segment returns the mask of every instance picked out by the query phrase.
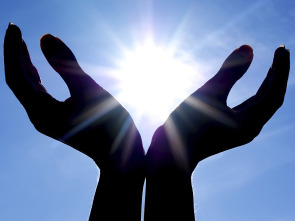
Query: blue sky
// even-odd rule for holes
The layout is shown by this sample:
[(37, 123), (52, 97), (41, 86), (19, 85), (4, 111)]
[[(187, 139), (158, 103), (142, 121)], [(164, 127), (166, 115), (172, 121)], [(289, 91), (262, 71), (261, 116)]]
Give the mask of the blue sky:
[[(187, 96), (215, 74), (226, 57), (236, 48), (243, 44), (250, 44), (254, 50), (254, 60), (246, 75), (237, 83), (230, 94), (228, 102), (230, 106), (236, 105), (255, 93), (264, 78), (271, 63), (274, 50), (283, 43), (291, 52), (291, 71), (284, 105), (273, 117), (254, 141), (244, 146), (217, 155), (200, 162), (194, 173), (193, 180), (196, 217), (198, 221), (242, 221), (246, 220), (291, 221), (295, 220), (295, 143), (294, 136), (295, 124), (294, 103), (295, 89), (294, 65), (295, 41), (295, 2), (290, 0), (227, 0), (223, 1), (213, 0), (204, 1), (184, 0), (131, 0), (39, 1), (1, 0), (0, 5), (0, 38), (3, 42), (5, 32), (9, 22), (17, 24), (22, 30), (30, 52), (32, 60), (39, 72), (46, 88), (56, 99), (65, 100), (69, 95), (66, 85), (47, 63), (39, 47), (39, 38), (47, 32), (59, 37), (72, 49), (84, 70), (117, 98), (121, 94), (120, 81), (113, 75), (108, 75), (109, 71), (116, 68), (116, 62), (123, 57), (122, 47), (131, 50), (151, 33), (156, 45), (168, 48), (173, 46), (182, 54), (189, 56), (190, 62), (197, 66), (195, 81), (183, 73), (179, 73), (186, 81), (191, 80), (191, 86), (185, 89)], [(87, 220), (99, 173), (95, 164), (87, 157), (69, 147), (38, 133), (31, 124), (23, 108), (5, 84), (3, 58), (1, 53), (0, 58), (0, 133), (0, 220), (58, 221), (63, 220), (76, 221)], [(146, 149), (154, 131), (162, 122), (146, 114), (140, 117), (136, 116), (136, 104), (130, 106), (122, 102), (134, 118), (143, 138)], [(175, 88), (176, 92), (183, 93), (183, 87)], [(174, 108), (164, 106), (159, 108)], [(162, 84), (168, 84), (169, 80)]]

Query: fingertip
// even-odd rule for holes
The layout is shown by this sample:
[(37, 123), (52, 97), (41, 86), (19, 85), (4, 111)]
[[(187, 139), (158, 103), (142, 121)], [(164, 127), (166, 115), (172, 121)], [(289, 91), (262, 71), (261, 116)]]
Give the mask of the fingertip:
[(284, 51), (285, 49), (285, 45), (281, 45), (276, 49), (275, 54), (277, 54)]
[(7, 29), (7, 30), (11, 32), (16, 32), (21, 33), (21, 31), (19, 27), (11, 22), (10, 21)]
[(253, 48), (249, 45), (246, 44), (241, 46), (237, 49), (240, 50), (240, 49), (247, 50), (253, 52)]
[(49, 38), (53, 38), (51, 37), (55, 38), (56, 37), (48, 33), (44, 34), (42, 37), (41, 35), (40, 42), (41, 44), (42, 42), (47, 40)]
[(242, 67), (246, 67), (247, 70), (248, 68), (251, 63), (253, 59), (253, 50), (251, 46), (247, 45), (242, 45), (231, 53), (227, 58), (223, 64), (222, 67), (222, 69), (226, 68), (226, 69), (230, 68), (233, 69), (237, 69), (241, 70), (238, 72), (242, 72), (247, 71)]
[(237, 51), (239, 54), (240, 55), (248, 60), (248, 61), (253, 59), (254, 54), (253, 53), (253, 48), (249, 45), (243, 45), (237, 49)]
[(22, 36), (21, 31), (18, 26), (15, 25), (11, 23), (10, 22), (6, 32), (4, 42), (4, 56), (5, 62), (6, 64), (10, 63), (22, 53)]
[(58, 44), (58, 42), (57, 37), (54, 36), (48, 33), (44, 34), (40, 39), (40, 44), (44, 46), (48, 46), (46, 45), (50, 46), (51, 45)]
[(40, 40), (40, 44), (42, 51), (46, 53), (48, 56), (52, 55), (56, 53), (60, 50), (61, 46), (61, 41), (56, 37), (52, 35), (47, 33), (42, 36)]
[(275, 65), (279, 58), (280, 59), (282, 56), (286, 56), (285, 55), (289, 57), (290, 53), (290, 50), (288, 49), (286, 49), (285, 45), (281, 45), (275, 50), (274, 57), (272, 67)]
[(21, 40), (22, 39), (22, 35), (21, 31), (19, 27), (10, 22), (7, 29), (6, 33), (5, 40), (7, 40), (9, 36), (9, 39), (17, 40)]

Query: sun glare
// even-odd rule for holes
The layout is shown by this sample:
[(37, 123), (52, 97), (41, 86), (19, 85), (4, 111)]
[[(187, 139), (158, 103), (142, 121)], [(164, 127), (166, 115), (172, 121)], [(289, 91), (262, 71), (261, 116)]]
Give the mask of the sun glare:
[(129, 110), (135, 112), (135, 117), (137, 118), (147, 117), (151, 120), (163, 123), (176, 106), (191, 93), (192, 83), (201, 78), (201, 75), (198, 75), (198, 70), (196, 66), (189, 57), (190, 56), (176, 52), (172, 47), (166, 48), (155, 45), (154, 41), (150, 39), (139, 45), (138, 45), (132, 50), (124, 50), (124, 55), (123, 59), (117, 62), (117, 68), (115, 71), (114, 75), (119, 81), (119, 93), (116, 98)]

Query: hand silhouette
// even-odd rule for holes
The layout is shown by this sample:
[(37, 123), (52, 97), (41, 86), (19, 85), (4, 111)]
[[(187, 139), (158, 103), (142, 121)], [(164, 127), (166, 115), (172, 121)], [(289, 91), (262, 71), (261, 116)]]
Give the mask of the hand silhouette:
[[(129, 113), (106, 91), (101, 87), (88, 75), (82, 70), (72, 52), (60, 39), (48, 34), (44, 35), (41, 39), (41, 48), (47, 60), (54, 70), (59, 73), (67, 85), (71, 96), (63, 102), (54, 99), (46, 90), (42, 84), (37, 70), (32, 63), (25, 43), (22, 39), (21, 31), (17, 26), (10, 24), (6, 33), (4, 45), (4, 51), (6, 82), (24, 107), (31, 121), (37, 130), (44, 134), (69, 145), (92, 158), (100, 169), (100, 178), (90, 220), (117, 220), (121, 217), (127, 220), (140, 220), (141, 195), (144, 179), (144, 152), (140, 135)], [(112, 213), (114, 209), (117, 213)]]
[[(158, 160), (160, 165), (173, 166), (184, 169), (189, 173), (193, 171), (198, 162), (205, 158), (226, 150), (245, 144), (251, 141), (258, 135), (265, 124), (282, 104), (284, 99), (287, 83), (290, 65), (289, 56), (289, 51), (283, 46), (279, 47), (275, 52), (273, 63), (265, 79), (256, 94), (241, 104), (233, 108), (228, 107), (226, 101), (229, 93), (234, 84), (240, 79), (247, 70), (251, 63), (253, 58), (252, 47), (244, 45), (234, 51), (225, 61), (218, 73), (200, 88), (179, 105), (171, 114), (165, 123), (158, 129), (153, 138), (156, 149), (152, 145), (148, 152), (148, 158), (156, 159), (158, 168)], [(166, 144), (159, 147), (159, 141)]]
[(275, 52), (273, 63), (265, 79), (256, 94), (241, 104), (233, 108), (228, 107), (226, 103), (227, 97), (231, 89), (236, 82), (247, 70), (253, 58), (252, 47), (244, 45), (234, 51), (225, 61), (218, 73), (177, 107), (171, 114), (165, 123), (156, 130), (146, 157), (147, 167), (145, 221), (170, 220), (194, 220), (193, 194), (191, 183), (191, 175), (198, 162), (217, 153), (248, 143), (257, 136), (265, 124), (282, 104), (284, 99), (290, 66), (289, 51), (283, 46), (279, 47)]
[(7, 83), (26, 110), (31, 121), (38, 131), (44, 134), (69, 145), (92, 158), (102, 170), (111, 168), (120, 170), (128, 166), (130, 158), (137, 161), (135, 155), (141, 159), (144, 153), (142, 148), (140, 136), (128, 112), (106, 91), (101, 87), (88, 75), (81, 69), (75, 57), (69, 48), (60, 39), (48, 34), (43, 36), (41, 40), (41, 47), (44, 54), (49, 63), (60, 75), (66, 83), (70, 91), (71, 97), (62, 102), (55, 99), (48, 93), (42, 84), (40, 78), (36, 69), (31, 62), (27, 48), (25, 43), (22, 39), (20, 30), (14, 25), (10, 25), (6, 34), (4, 47), (5, 59), (5, 70)]

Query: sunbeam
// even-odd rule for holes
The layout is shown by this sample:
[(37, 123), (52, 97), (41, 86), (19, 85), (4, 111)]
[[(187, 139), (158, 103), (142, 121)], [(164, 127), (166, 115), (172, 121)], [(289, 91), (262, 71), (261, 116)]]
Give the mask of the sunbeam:
[(124, 50), (124, 58), (118, 61), (116, 70), (113, 71), (113, 76), (119, 80), (119, 93), (116, 98), (129, 110), (130, 108), (135, 111), (135, 120), (144, 116), (152, 121), (161, 122), (163, 123), (176, 106), (189, 95), (193, 82), (197, 82), (203, 78), (199, 73), (197, 64), (187, 55), (188, 54), (176, 52), (175, 48), (171, 47), (167, 48), (156, 45), (151, 37), (148, 38), (142, 44), (138, 44), (133, 50)]

